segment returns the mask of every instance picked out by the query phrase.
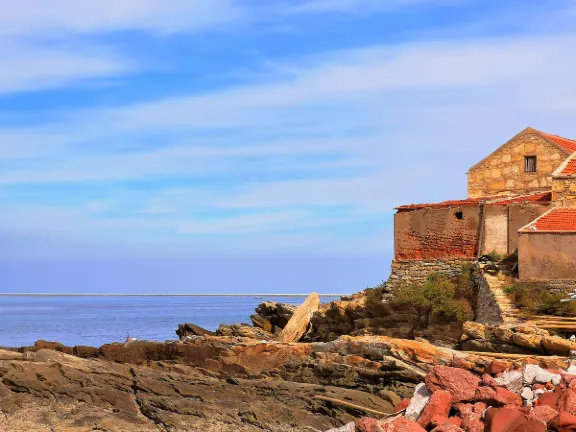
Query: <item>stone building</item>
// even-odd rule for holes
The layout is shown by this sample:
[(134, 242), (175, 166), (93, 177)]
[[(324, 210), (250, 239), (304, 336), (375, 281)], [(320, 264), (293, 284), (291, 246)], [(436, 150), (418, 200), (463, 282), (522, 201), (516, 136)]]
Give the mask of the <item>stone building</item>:
[[(440, 202), (442, 203), (405, 205), (397, 208), (394, 224), (395, 259), (393, 264), (392, 278), (405, 278), (411, 275), (424, 276), (431, 271), (453, 272), (455, 265), (493, 252), (503, 255), (518, 255), (520, 278), (525, 279), (576, 279), (576, 141), (541, 132), (528, 127), (471, 168), (468, 173), (468, 199)], [(552, 231), (543, 228), (558, 218), (574, 222), (574, 227), (566, 230)], [(545, 258), (546, 262), (556, 262), (543, 271), (541, 262)]]

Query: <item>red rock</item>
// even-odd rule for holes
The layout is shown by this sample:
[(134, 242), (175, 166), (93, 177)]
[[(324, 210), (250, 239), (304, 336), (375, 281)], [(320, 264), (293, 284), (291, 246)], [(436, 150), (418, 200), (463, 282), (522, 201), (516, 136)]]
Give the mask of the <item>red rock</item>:
[(451, 408), (452, 401), (452, 397), (449, 391), (443, 390), (439, 390), (433, 393), (429, 401), (426, 405), (423, 411), (418, 420), (418, 424), (423, 427), (426, 428), (432, 419), (435, 415), (439, 415), (447, 417)]
[(561, 393), (557, 392), (553, 393), (545, 393), (539, 396), (539, 406), (541, 406), (545, 405), (550, 407), (556, 409)]
[(385, 432), (425, 432), (427, 431), (417, 423), (403, 417), (401, 417), (391, 423), (382, 426), (382, 431)]
[(394, 407), (394, 412), (398, 412), (403, 410), (407, 408), (410, 404), (410, 399), (404, 399)]
[(435, 415), (432, 419), (430, 423), (433, 427), (436, 427), (446, 423), (454, 425), (460, 427), (462, 422), (462, 419), (458, 417), (452, 416), (454, 417), (447, 417), (439, 415)]
[[(572, 389), (568, 388), (561, 393), (557, 403), (556, 408), (559, 411), (564, 411), (574, 415), (576, 412), (576, 391)], [(556, 393), (547, 393), (550, 394), (558, 394)], [(542, 394), (541, 399), (543, 395)]]
[(542, 421), (530, 418), (518, 410), (514, 410), (506, 408), (491, 408), (486, 415), (486, 432), (546, 432), (546, 426)]
[(496, 394), (496, 400), (499, 404), (504, 405), (512, 404), (515, 405), (522, 406), (523, 402), (522, 397), (518, 394), (512, 392), (504, 388), (498, 387), (495, 392)]
[(485, 374), (482, 377), (482, 384), (483, 386), (487, 386), (495, 389), (496, 388), (499, 386), (497, 382), (491, 375)]
[(566, 373), (562, 371), (561, 370), (560, 375), (561, 375), (563, 380), (568, 384), (570, 384), (576, 379), (576, 375)]
[(548, 382), (545, 386), (547, 390), (550, 390), (551, 391), (555, 389), (555, 386), (550, 382)]
[(473, 412), (477, 413), (478, 414), (482, 414), (485, 410), (487, 407), (488, 406), (484, 403), (482, 402), (478, 402), (473, 405)]
[(548, 406), (545, 405), (541, 406), (535, 407), (529, 415), (530, 418), (534, 418), (543, 421), (547, 424), (549, 424), (558, 416), (558, 412), (554, 409)]
[(545, 389), (545, 386), (543, 384), (537, 383), (535, 384), (533, 384), (532, 389), (534, 390)]
[(432, 432), (465, 432), (464, 430), (457, 426), (449, 423), (445, 423), (441, 425), (440, 425), (432, 430)]
[(425, 380), (426, 386), (430, 391), (435, 392), (439, 390), (446, 390), (451, 393), (454, 402), (473, 400), (480, 381), (478, 377), (465, 370), (438, 365), (433, 367), (432, 371), (426, 376)]
[(478, 387), (475, 394), (475, 400), (483, 402), (490, 405), (495, 405), (496, 403), (496, 390), (491, 387)]
[(496, 375), (496, 374), (505, 372), (511, 369), (512, 365), (511, 366), (510, 362), (499, 360), (493, 360), (490, 364), (488, 368), (488, 373), (492, 375)]
[(356, 420), (355, 424), (357, 432), (378, 432), (378, 429), (379, 421), (373, 418), (365, 417), (360, 419)]
[(557, 417), (550, 423), (550, 427), (554, 430), (565, 431), (576, 430), (576, 416), (566, 412), (561, 411)]
[(481, 414), (474, 412), (474, 405), (470, 404), (465, 404), (461, 403), (454, 406), (459, 412), (462, 419), (461, 428), (468, 432), (484, 432), (484, 424), (481, 419)]

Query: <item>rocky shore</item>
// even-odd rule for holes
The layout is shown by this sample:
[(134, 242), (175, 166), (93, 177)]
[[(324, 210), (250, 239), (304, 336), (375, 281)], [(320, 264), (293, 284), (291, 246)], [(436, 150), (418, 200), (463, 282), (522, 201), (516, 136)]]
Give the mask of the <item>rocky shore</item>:
[(433, 325), (418, 331), (418, 318), (403, 309), (394, 310), (383, 291), (369, 291), (323, 305), (313, 294), (300, 308), (276, 303), (262, 303), (251, 318), (252, 324), (222, 325), (213, 333), (190, 323), (178, 326), (178, 341), (154, 342), (133, 340), (96, 347), (79, 346), (69, 347), (54, 342), (38, 341), (34, 346), (0, 350), (0, 431), (84, 432), (91, 431), (220, 431), (411, 432), (422, 431), (451, 432), (576, 430), (576, 368), (571, 359), (576, 343), (534, 326), (518, 323), (514, 325), (484, 325), (472, 322)]

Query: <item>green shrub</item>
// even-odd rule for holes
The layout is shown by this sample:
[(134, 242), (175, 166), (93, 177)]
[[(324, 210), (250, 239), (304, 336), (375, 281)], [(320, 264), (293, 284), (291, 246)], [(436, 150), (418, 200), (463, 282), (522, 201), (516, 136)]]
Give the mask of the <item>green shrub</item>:
[(516, 306), (521, 309), (528, 315), (540, 314), (562, 316), (576, 316), (576, 302), (560, 302), (567, 296), (560, 294), (550, 292), (546, 285), (533, 282), (518, 282), (504, 289), (505, 293), (511, 296)]
[(498, 263), (499, 262), (503, 261), (506, 257), (506, 256), (495, 251), (491, 251), (493, 252), (486, 253), (485, 256), (487, 256), (493, 261)]
[(409, 285), (399, 289), (396, 296), (397, 303), (414, 308), (421, 317), (423, 326), (428, 327), (432, 320), (442, 322), (466, 321), (473, 319), (472, 301), (475, 294), (474, 286), (470, 277), (470, 269), (465, 268), (459, 277), (451, 279), (441, 274), (435, 273), (431, 274), (424, 283)]

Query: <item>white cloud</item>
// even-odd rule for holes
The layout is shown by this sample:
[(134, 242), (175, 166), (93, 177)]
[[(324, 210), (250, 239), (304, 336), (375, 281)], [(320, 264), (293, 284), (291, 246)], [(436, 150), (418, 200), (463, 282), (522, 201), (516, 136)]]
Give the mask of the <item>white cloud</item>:
[(83, 80), (113, 76), (125, 73), (134, 67), (133, 62), (122, 58), (102, 48), (87, 45), (77, 46), (61, 46), (37, 44), (15, 39), (0, 38), (0, 58), (9, 59), (5, 66), (0, 69), (0, 94), (53, 88), (76, 83)]
[(468, 0), (306, 0), (286, 8), (285, 13), (313, 13), (336, 12), (352, 12), (360, 14), (372, 11), (381, 10), (393, 10), (413, 6), (426, 4), (441, 5), (447, 5), (463, 3)]
[(48, 34), (81, 33), (97, 33), (113, 31), (140, 30), (164, 33), (187, 30), (199, 30), (225, 23), (237, 18), (241, 10), (234, 5), (232, 0), (103, 0), (97, 1), (53, 0), (49, 1), (23, 0), (15, 2), (11, 0), (0, 0), (0, 34), (26, 36), (35, 35), (44, 37)]

